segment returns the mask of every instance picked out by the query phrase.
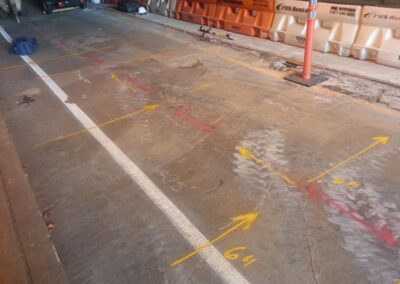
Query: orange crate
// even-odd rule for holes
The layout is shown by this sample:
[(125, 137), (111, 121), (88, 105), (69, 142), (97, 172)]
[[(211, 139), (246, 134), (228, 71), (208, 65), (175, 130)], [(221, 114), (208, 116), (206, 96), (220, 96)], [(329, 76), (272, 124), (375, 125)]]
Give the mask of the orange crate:
[(202, 25), (207, 25), (207, 15), (209, 11), (210, 4), (215, 4), (217, 0), (179, 0), (176, 11), (176, 19), (185, 21)]
[(271, 27), (274, 15), (274, 0), (219, 0), (218, 5), (211, 10), (208, 17), (208, 25), (239, 33), (263, 38), (267, 38), (269, 29)]

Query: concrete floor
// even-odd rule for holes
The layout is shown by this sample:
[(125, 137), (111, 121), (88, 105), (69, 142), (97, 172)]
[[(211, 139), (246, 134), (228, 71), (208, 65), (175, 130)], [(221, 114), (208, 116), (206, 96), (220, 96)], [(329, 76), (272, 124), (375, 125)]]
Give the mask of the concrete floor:
[[(272, 69), (261, 59), (253, 54), (212, 43), (115, 12), (93, 9), (68, 11), (44, 17), (33, 7), (19, 25), (7, 18), (0, 23), (11, 37), (34, 36), (39, 40), (39, 49), (31, 57), (68, 96), (66, 103), (61, 102), (41, 80), (48, 76), (38, 76), (18, 57), (9, 53), (8, 43), (0, 37), (0, 110), (12, 137), (46, 223), (52, 227), (50, 234), (71, 283), (220, 283), (235, 276), (253, 283), (396, 283), (400, 278), (400, 210), (399, 177), (400, 161), (400, 117), (397, 113), (323, 89), (310, 89), (282, 80), (284, 74)], [(190, 222), (165, 215), (166, 209), (146, 195), (146, 185), (136, 183), (91, 134), (99, 128), (130, 160), (134, 162)], [(210, 241), (227, 232), (214, 246), (220, 254), (209, 247), (171, 268), (172, 263), (196, 250), (186, 239), (198, 238), (182, 231), (186, 227), (195, 228)], [(97, 124), (109, 123), (87, 131), (67, 108), (67, 104), (75, 104)], [(241, 222), (230, 219), (250, 213), (259, 213), (247, 231), (236, 225)], [(340, 165), (316, 180), (308, 181), (336, 165)], [(376, 140), (372, 137), (386, 137), (390, 140)], [(143, 107), (156, 105), (154, 109)]]

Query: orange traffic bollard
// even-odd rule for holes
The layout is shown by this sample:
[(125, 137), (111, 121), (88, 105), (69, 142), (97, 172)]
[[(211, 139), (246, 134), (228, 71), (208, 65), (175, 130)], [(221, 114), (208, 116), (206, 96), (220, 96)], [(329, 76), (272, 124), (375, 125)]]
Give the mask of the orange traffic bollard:
[(309, 0), (308, 13), (307, 26), (306, 41), (304, 57), (304, 65), (303, 74), (302, 78), (307, 80), (311, 79), (312, 54), (313, 50), (314, 40), (314, 33), (316, 16), (317, 0)]
[(306, 40), (304, 58), (303, 73), (301, 77), (297, 74), (291, 75), (285, 78), (287, 80), (306, 86), (310, 87), (321, 83), (328, 80), (329, 78), (311, 74), (312, 62), (312, 56), (314, 41), (314, 34), (315, 24), (317, 12), (317, 0), (309, 0), (307, 25)]

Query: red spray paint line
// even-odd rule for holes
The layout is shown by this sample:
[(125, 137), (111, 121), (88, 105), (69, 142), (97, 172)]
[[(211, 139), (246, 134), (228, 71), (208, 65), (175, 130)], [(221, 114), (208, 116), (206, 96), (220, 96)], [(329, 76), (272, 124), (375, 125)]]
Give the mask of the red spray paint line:
[(212, 128), (208, 126), (203, 124), (195, 119), (191, 117), (183, 111), (181, 110), (180, 110), (175, 113), (180, 117), (180, 118), (185, 120), (189, 122), (193, 125), (202, 130), (209, 133), (213, 131), (213, 128)]
[(104, 62), (100, 60), (95, 58), (92, 56), (88, 54), (87, 54), (83, 55), (83, 56), (88, 59), (92, 62), (97, 65), (99, 65), (103, 63)]
[(133, 78), (131, 77), (127, 77), (126, 80), (128, 81), (134, 86), (138, 89), (139, 89), (144, 92), (147, 93), (151, 92), (149, 91), (151, 90), (147, 88), (142, 85)]
[(41, 34), (45, 37), (49, 35), (50, 34), (47, 30), (41, 29), (39, 29), (39, 25), (38, 23), (33, 21), (29, 21), (31, 25), (32, 24), (35, 28), (37, 28)]
[(40, 33), (45, 37), (49, 36), (50, 34), (51, 33), (46, 30), (40, 30)]
[(39, 24), (33, 21), (29, 21), (33, 26), (38, 27), (39, 27)]
[(385, 225), (381, 230), (378, 230), (374, 227), (352, 213), (338, 204), (333, 201), (327, 196), (322, 193), (320, 189), (314, 186), (309, 188), (309, 195), (312, 196), (316, 196), (318, 197), (331, 206), (336, 208), (338, 209), (350, 217), (363, 225), (370, 230), (370, 231), (383, 240), (388, 244), (394, 245), (396, 241), (389, 230), (388, 230)]
[(71, 45), (67, 44), (64, 40), (59, 40), (58, 42), (60, 45), (69, 49), (71, 49)]

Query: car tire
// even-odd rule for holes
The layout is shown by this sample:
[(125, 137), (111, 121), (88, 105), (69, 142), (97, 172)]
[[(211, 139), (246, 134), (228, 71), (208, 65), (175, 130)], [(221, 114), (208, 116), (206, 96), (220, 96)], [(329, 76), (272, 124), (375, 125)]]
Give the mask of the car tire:
[(52, 1), (44, 0), (43, 3), (44, 12), (47, 14), (52, 14), (53, 10)]

